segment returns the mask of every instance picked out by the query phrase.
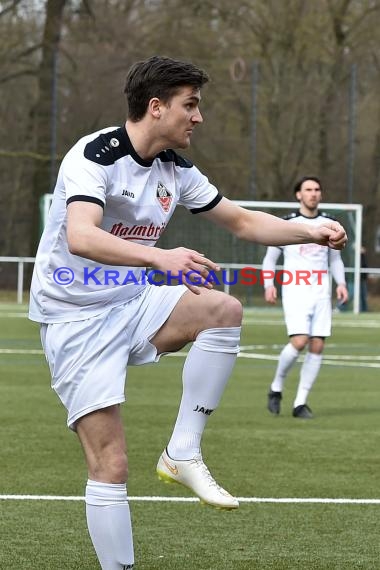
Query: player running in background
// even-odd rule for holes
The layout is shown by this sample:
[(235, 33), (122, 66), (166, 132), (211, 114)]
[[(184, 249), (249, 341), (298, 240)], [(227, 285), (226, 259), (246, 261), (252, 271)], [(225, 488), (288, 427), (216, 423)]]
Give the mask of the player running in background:
[[(339, 251), (316, 244), (290, 245), (278, 247), (268, 247), (262, 266), (263, 271), (274, 271), (279, 257), (283, 253), (284, 269), (282, 291), (282, 301), (289, 342), (281, 351), (275, 375), (268, 394), (268, 410), (275, 415), (280, 413), (282, 394), (286, 377), (290, 370), (297, 360), (301, 351), (307, 346), (307, 351), (301, 368), (298, 388), (293, 405), (293, 417), (310, 420), (313, 416), (311, 410), (307, 403), (307, 398), (320, 370), (325, 340), (331, 333), (332, 308), (330, 271), (337, 285), (336, 295), (339, 302), (344, 303), (349, 299), (345, 279), (344, 266)], [(317, 210), (323, 196), (319, 178), (305, 176), (297, 182), (294, 189), (295, 197), (300, 203), (299, 211), (289, 214), (285, 219), (291, 224), (302, 222), (314, 227), (331, 218), (326, 214)], [(277, 290), (272, 279), (265, 279), (265, 301), (274, 304), (277, 300)], [(305, 272), (302, 279), (301, 271)]]
[[(201, 438), (209, 416), (217, 407), (233, 368), (239, 348), (242, 313), (241, 303), (232, 296), (213, 290), (205, 281), (210, 271), (218, 271), (218, 265), (199, 252), (182, 247), (166, 250), (154, 246), (177, 206), (182, 205), (195, 216), (218, 224), (240, 238), (278, 246), (283, 243), (317, 243), (334, 248), (342, 248), (348, 239), (339, 223), (327, 220), (320, 227), (303, 224), (290, 224), (273, 216), (240, 208), (224, 197), (193, 164), (170, 149), (189, 147), (194, 128), (203, 121), (199, 108), (201, 87), (208, 81), (208, 74), (191, 64), (164, 57), (153, 57), (131, 66), (125, 88), (128, 105), (128, 119), (121, 127), (109, 127), (84, 137), (71, 148), (61, 164), (48, 221), (38, 249), (31, 290), (30, 318), (41, 323), (41, 338), (52, 376), (52, 386), (67, 409), (69, 427), (76, 431), (84, 451), (89, 473), (85, 496), (88, 530), (103, 570), (124, 570), (134, 565), (132, 530), (126, 485), (128, 464), (120, 404), (126, 400), (124, 394), (127, 366), (156, 362), (165, 353), (178, 351), (189, 342), (193, 342), (183, 367), (183, 391), (176, 422), (167, 446), (159, 458), (156, 471), (161, 479), (184, 484), (204, 502), (218, 508), (235, 509), (239, 501), (216, 483), (202, 459)], [(177, 286), (155, 286), (142, 279), (145, 266), (176, 275), (193, 271), (200, 273), (204, 287), (186, 282)]]

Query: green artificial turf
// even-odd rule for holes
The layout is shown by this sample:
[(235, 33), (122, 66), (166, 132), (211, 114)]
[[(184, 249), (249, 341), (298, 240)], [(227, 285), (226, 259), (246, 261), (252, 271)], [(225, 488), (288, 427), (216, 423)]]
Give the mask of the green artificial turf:
[[(245, 312), (242, 342), (243, 348), (219, 408), (209, 419), (202, 446), (204, 458), (215, 478), (233, 494), (244, 499), (236, 512), (224, 512), (201, 506), (198, 502), (157, 502), (154, 497), (193, 497), (184, 487), (164, 485), (155, 476), (156, 462), (169, 437), (176, 416), (181, 389), (181, 370), (185, 356), (164, 357), (159, 364), (128, 369), (127, 401), (123, 409), (129, 452), (130, 470), (129, 491), (134, 529), (136, 570), (208, 570), (295, 569), (342, 570), (380, 568), (378, 530), (380, 504), (326, 503), (322, 499), (380, 499), (379, 407), (380, 315), (375, 313), (355, 316), (347, 313), (334, 315), (334, 332), (326, 346), (325, 360), (309, 401), (316, 418), (308, 422), (290, 416), (301, 364), (296, 365), (287, 379), (280, 416), (274, 418), (266, 409), (266, 396), (276, 365), (275, 358), (286, 339), (281, 311), (256, 309)], [(86, 528), (83, 500), (63, 501), (64, 496), (83, 497), (86, 472), (81, 450), (75, 435), (67, 429), (65, 411), (51, 389), (48, 368), (40, 349), (38, 327), (24, 317), (25, 307), (0, 304), (0, 450), (1, 454), (0, 501), (0, 568), (6, 570), (57, 570), (68, 569), (95, 570), (99, 568)], [(25, 495), (41, 496), (38, 500), (26, 499)], [(321, 499), (316, 502), (299, 502), (303, 499)], [(151, 497), (147, 502), (138, 497)]]

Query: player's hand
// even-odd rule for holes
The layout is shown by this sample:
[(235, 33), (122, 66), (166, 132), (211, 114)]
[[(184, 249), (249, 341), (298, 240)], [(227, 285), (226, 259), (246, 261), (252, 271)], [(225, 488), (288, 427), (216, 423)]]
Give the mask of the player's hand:
[(270, 286), (266, 288), (265, 287), (265, 292), (264, 294), (266, 302), (273, 304), (275, 304), (277, 301), (277, 290), (275, 286)]
[(337, 222), (327, 222), (318, 227), (312, 228), (312, 233), (313, 237), (318, 244), (327, 246), (332, 249), (340, 250), (344, 248), (348, 240), (346, 233), (343, 227)]
[(174, 279), (179, 276), (177, 283), (183, 283), (191, 291), (196, 294), (200, 294), (200, 287), (204, 287), (208, 289), (213, 289), (213, 279), (207, 280), (210, 275), (210, 271), (220, 271), (220, 266), (215, 263), (197, 251), (182, 247), (169, 250), (166, 250), (158, 248), (154, 248), (155, 252), (155, 258), (153, 267), (162, 271), (169, 277), (170, 275)]
[(344, 304), (348, 301), (349, 297), (349, 296), (347, 288), (345, 284), (339, 284), (336, 289), (336, 295), (337, 299), (340, 303)]

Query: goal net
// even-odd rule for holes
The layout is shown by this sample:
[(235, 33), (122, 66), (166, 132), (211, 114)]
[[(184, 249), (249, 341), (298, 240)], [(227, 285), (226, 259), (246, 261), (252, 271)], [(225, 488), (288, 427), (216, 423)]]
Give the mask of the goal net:
[[(242, 279), (234, 280), (235, 272), (247, 267), (260, 270), (266, 250), (266, 246), (243, 241), (239, 239), (217, 226), (190, 214), (184, 207), (178, 207), (158, 243), (159, 247), (170, 249), (182, 246), (197, 250), (218, 264), (223, 268), (223, 275), (215, 285), (215, 287), (234, 294), (246, 305), (260, 306), (265, 304), (263, 300), (263, 287), (258, 283), (249, 285), (242, 283)], [(352, 296), (349, 305), (355, 313), (359, 313), (360, 285), (360, 258), (362, 227), (362, 204), (353, 204), (321, 203), (319, 209), (334, 217), (345, 227), (349, 241), (348, 246), (341, 252), (346, 271), (346, 277)], [(281, 217), (298, 209), (298, 202), (242, 201), (232, 200), (238, 205), (251, 210), (259, 210)], [(53, 194), (47, 194), (42, 197), (40, 205), (42, 227), (44, 227)]]

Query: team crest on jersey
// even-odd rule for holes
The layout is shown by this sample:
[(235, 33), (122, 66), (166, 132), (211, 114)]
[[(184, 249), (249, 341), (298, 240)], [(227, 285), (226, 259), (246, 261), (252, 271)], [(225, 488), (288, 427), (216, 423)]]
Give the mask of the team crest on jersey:
[(156, 196), (160, 204), (164, 211), (164, 212), (168, 212), (170, 208), (172, 201), (172, 195), (162, 182), (158, 182), (157, 190), (156, 192)]

